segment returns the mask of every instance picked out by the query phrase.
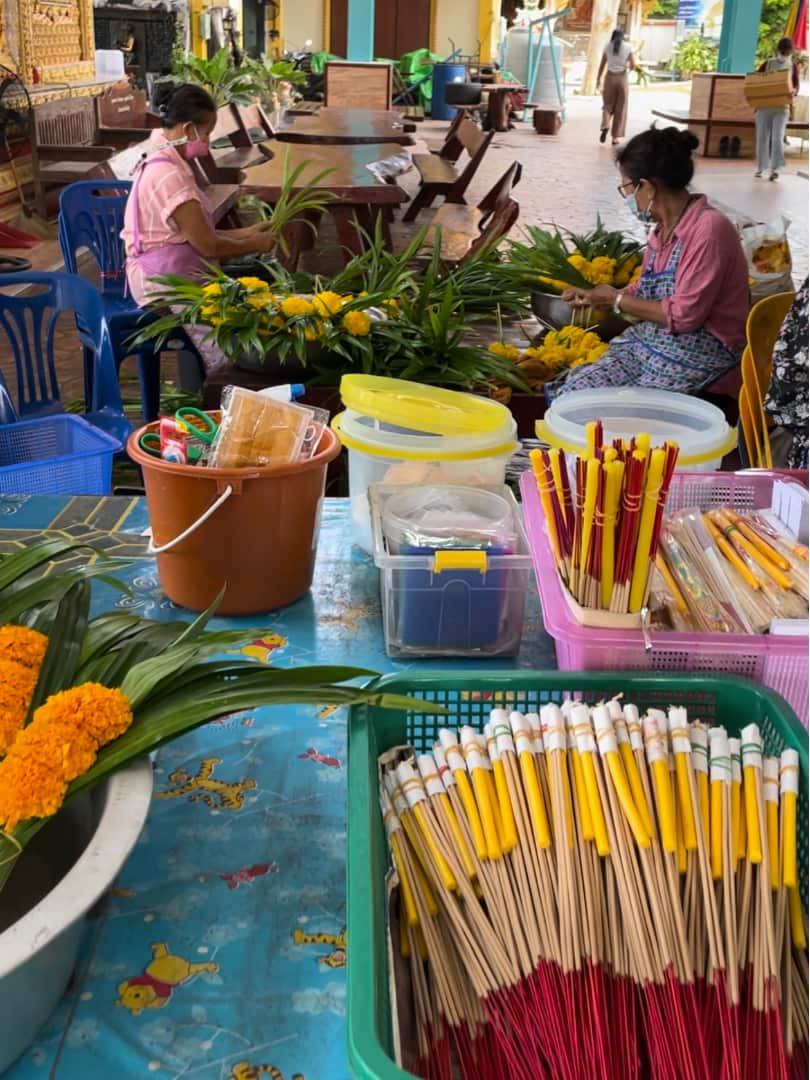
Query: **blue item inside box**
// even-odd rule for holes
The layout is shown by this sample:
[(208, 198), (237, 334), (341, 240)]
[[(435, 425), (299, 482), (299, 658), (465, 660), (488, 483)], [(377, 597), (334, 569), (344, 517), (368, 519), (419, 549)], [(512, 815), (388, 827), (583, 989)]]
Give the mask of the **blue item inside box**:
[[(508, 487), (483, 488), (506, 501), (509, 543), (498, 543), (499, 536), (476, 536), (467, 524), (456, 536), (443, 536), (440, 543), (392, 542), (381, 524), (387, 499), (404, 491), (393, 485), (371, 485), (370, 496), (375, 547), (374, 559), (381, 572), (381, 589), (386, 648), (389, 656), (512, 656), (520, 647), (525, 599), (531, 562), (517, 504)], [(459, 486), (446, 485), (423, 490), (427, 493), (448, 489), (454, 492), (468, 490)]]

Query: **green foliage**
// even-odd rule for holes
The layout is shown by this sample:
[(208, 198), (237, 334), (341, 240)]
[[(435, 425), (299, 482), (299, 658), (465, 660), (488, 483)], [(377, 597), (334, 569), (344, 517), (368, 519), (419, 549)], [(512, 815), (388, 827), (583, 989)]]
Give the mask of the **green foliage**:
[[(92, 568), (30, 579), (49, 561), (63, 557), (82, 545), (59, 540), (38, 543), (0, 560), (0, 608), (7, 612), (9, 595), (30, 597), (30, 603), (12, 617), (35, 626), (50, 639), (37, 690), (38, 702), (54, 691), (92, 681), (124, 691), (135, 714), (130, 728), (100, 751), (94, 765), (69, 785), (67, 800), (108, 777), (115, 771), (197, 726), (241, 709), (276, 704), (349, 705), (363, 701), (393, 708), (417, 707), (422, 711), (445, 711), (438, 707), (345, 684), (375, 675), (366, 669), (346, 666), (317, 666), (282, 669), (238, 659), (211, 660), (213, 655), (267, 634), (267, 627), (211, 632), (206, 626), (221, 597), (191, 624), (155, 622), (130, 613), (112, 612), (87, 621), (89, 595), (86, 578)], [(10, 836), (0, 833), (0, 890), (5, 885), (21, 851), (47, 820), (35, 819), (19, 823)]]
[(507, 251), (505, 272), (528, 288), (558, 293), (568, 286), (587, 288), (595, 284), (568, 260), (573, 256), (579, 256), (587, 262), (602, 258), (611, 259), (615, 262), (613, 284), (622, 285), (639, 263), (642, 244), (618, 231), (606, 229), (599, 216), (592, 232), (579, 234), (557, 228), (550, 230), (530, 225), (523, 228), (527, 242), (510, 239)]
[(167, 77), (179, 84), (191, 83), (201, 86), (210, 93), (217, 107), (231, 103), (238, 104), (248, 104), (255, 100), (261, 90), (251, 65), (243, 65), (238, 68), (233, 66), (231, 54), (223, 47), (209, 60), (198, 58), (193, 54), (178, 50), (173, 53), (173, 66), (172, 75)]
[(698, 72), (710, 72), (716, 70), (718, 55), (718, 43), (712, 40), (695, 35), (684, 39), (675, 46), (672, 56), (671, 67), (681, 75), (688, 75)]
[(247, 60), (247, 65), (260, 92), (264, 96), (269, 97), (278, 92), (280, 85), (285, 82), (294, 88), (306, 85), (307, 75), (297, 68), (293, 61), (273, 60), (264, 54), (259, 60)]
[(656, 0), (653, 6), (645, 14), (645, 18), (653, 20), (673, 20), (677, 18), (678, 0)]
[(791, 6), (790, 0), (762, 0), (762, 7), (757, 46), (756, 61), (757, 65), (776, 55), (778, 42), (785, 34), (785, 29)]

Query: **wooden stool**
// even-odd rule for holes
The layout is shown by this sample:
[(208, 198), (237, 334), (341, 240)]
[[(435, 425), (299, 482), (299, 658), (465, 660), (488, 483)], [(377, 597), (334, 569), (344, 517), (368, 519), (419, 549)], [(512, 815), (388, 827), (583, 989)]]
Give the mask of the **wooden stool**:
[(561, 127), (561, 120), (560, 115), (561, 109), (557, 106), (539, 106), (534, 108), (533, 115), (533, 122), (536, 133), (544, 135), (557, 135)]

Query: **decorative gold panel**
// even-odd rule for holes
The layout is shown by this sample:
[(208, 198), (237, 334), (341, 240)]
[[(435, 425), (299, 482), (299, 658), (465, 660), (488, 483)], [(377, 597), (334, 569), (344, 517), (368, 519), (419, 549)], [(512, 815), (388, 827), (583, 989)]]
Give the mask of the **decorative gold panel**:
[(17, 6), (18, 63), (21, 75), (29, 85), (35, 82), (35, 68), (41, 83), (48, 84), (94, 80), (95, 66), (93, 36), (93, 0), (5, 0), (6, 4)]

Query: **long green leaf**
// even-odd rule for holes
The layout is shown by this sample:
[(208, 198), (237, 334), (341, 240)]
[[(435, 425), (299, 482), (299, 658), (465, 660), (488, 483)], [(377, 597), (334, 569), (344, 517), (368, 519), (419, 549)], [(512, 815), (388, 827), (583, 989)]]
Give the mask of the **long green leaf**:
[(219, 606), (225, 593), (226, 585), (223, 585), (220, 591), (209, 606), (190, 623), (185, 628), (173, 643), (176, 646), (192, 640), (200, 635), (204, 630), (206, 626), (215, 613)]
[(52, 695), (71, 686), (77, 673), (82, 645), (88, 621), (90, 598), (90, 583), (85, 578), (76, 582), (65, 594), (59, 604), (51, 629), (47, 650), (41, 666), (37, 683), (29, 708), (26, 723), (30, 722), (37, 708)]

